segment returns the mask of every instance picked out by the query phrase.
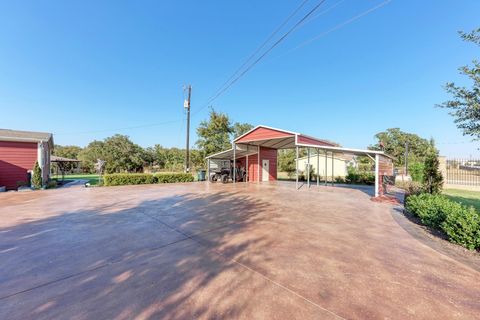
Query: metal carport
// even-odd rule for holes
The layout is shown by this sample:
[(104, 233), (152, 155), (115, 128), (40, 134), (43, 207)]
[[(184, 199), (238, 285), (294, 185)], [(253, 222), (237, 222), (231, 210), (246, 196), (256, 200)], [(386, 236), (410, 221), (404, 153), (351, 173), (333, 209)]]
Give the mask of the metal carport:
[[(260, 161), (262, 150), (269, 149), (296, 149), (296, 189), (299, 189), (299, 170), (298, 166), (299, 148), (307, 148), (308, 163), (310, 163), (310, 155), (311, 149), (316, 150), (318, 155), (321, 151), (325, 153), (325, 165), (327, 165), (328, 152), (333, 157), (335, 153), (341, 153), (366, 156), (370, 157), (375, 163), (375, 197), (380, 196), (383, 192), (381, 181), (384, 175), (390, 176), (393, 175), (393, 168), (392, 157), (381, 151), (367, 150), (347, 148), (341, 147), (334, 143), (327, 140), (316, 138), (299, 133), (260, 125), (232, 141), (232, 148), (206, 157), (207, 161), (207, 178), (210, 174), (210, 160), (215, 159), (234, 160), (234, 164), (237, 159), (245, 157), (246, 163), (247, 181), (252, 180), (247, 178), (252, 172), (249, 166), (249, 161), (253, 155), (257, 155), (256, 165), (252, 170), (258, 170), (256, 182), (261, 182)], [(307, 178), (307, 186), (310, 187), (310, 170), (308, 165)], [(318, 174), (316, 184), (320, 184)], [(334, 180), (332, 169), (332, 185)], [(235, 169), (233, 173), (235, 184)], [(327, 184), (327, 178), (324, 183)]]

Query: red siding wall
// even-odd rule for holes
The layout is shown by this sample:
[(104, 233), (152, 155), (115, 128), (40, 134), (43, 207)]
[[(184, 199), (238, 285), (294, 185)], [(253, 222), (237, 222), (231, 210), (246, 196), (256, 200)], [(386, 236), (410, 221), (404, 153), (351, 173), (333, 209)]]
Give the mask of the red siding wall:
[(17, 182), (22, 181), (27, 181), (27, 170), (32, 170), (37, 159), (37, 143), (25, 142), (16, 142), (0, 141), (0, 186), (5, 186), (9, 189), (17, 189)]
[(236, 141), (238, 143), (250, 141), (254, 141), (267, 139), (271, 139), (289, 137), (293, 136), (294, 135), (288, 133), (276, 130), (260, 127), (253, 131), (247, 135)]
[(258, 154), (256, 154), (248, 156), (248, 167), (249, 165), (248, 172), (248, 180), (249, 182), (253, 182), (258, 181)]
[[(269, 160), (269, 181), (275, 181), (277, 178), (277, 150), (275, 149), (260, 147), (260, 164), (264, 158)], [(248, 166), (249, 166), (248, 170), (249, 182), (256, 182), (259, 180), (258, 173), (258, 154), (248, 156)], [(260, 168), (260, 181), (262, 181), (262, 168)]]

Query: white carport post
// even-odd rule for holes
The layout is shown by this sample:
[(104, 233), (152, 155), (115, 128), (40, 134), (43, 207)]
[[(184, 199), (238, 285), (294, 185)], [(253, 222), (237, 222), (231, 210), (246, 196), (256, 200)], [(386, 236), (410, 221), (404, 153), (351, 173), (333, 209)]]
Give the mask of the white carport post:
[(320, 167), (319, 169), (319, 150), (317, 147), (317, 188), (319, 185), (319, 175), (320, 177), (319, 171)]
[(233, 147), (233, 183), (236, 183), (236, 145), (234, 142)]
[(298, 191), (298, 173), (299, 169), (298, 164), (299, 151), (299, 147), (297, 145), (296, 148), (296, 188)]
[(307, 148), (307, 187), (310, 188), (310, 148)]
[(377, 154), (375, 154), (375, 197), (378, 197), (379, 195), (379, 155)]
[(208, 182), (210, 182), (210, 158), (208, 158), (207, 161), (207, 177), (206, 177)]
[(334, 153), (332, 150), (332, 186), (334, 186)]
[(259, 184), (260, 182), (260, 165), (261, 167), (260, 160), (260, 146), (258, 146), (257, 149), (258, 152), (257, 153), (258, 157), (257, 158), (258, 160), (257, 165), (258, 163), (257, 168), (257, 179)]
[(328, 170), (328, 153), (326, 149), (325, 151), (325, 186), (327, 186)]
[(249, 168), (248, 157), (249, 159), (248, 150), (248, 145), (247, 148), (246, 163), (246, 170), (245, 175), (246, 179), (245, 179), (246, 181), (244, 182), (248, 182), (249, 180)]

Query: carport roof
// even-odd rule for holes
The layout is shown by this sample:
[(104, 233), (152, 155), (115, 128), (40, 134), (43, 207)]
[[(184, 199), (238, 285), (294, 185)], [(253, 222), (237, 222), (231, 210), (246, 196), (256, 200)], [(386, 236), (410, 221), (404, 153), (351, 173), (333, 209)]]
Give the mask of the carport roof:
[(235, 158), (243, 157), (247, 155), (256, 154), (258, 151), (257, 147), (264, 147), (276, 149), (291, 149), (297, 147), (316, 148), (316, 149), (354, 155), (365, 155), (374, 156), (377, 154), (393, 158), (382, 151), (367, 150), (347, 148), (344, 148), (335, 143), (324, 139), (319, 139), (299, 133), (260, 125), (233, 140), (232, 144), (232, 148), (224, 151), (207, 156), (206, 159), (234, 159), (234, 152), (233, 145), (236, 145)]

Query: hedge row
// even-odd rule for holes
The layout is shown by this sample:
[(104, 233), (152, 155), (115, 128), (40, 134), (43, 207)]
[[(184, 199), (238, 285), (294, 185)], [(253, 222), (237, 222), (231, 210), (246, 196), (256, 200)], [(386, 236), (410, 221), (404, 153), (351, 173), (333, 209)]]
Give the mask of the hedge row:
[(472, 207), (468, 207), (453, 201), (441, 195), (434, 195), (425, 193), (423, 194), (409, 196), (406, 201), (406, 206), (407, 210), (419, 218), (426, 226), (443, 230), (450, 241), (461, 245), (471, 250), (476, 249), (480, 249), (480, 214)]
[(151, 174), (128, 173), (124, 174), (107, 174), (103, 176), (103, 182), (105, 186), (133, 185), (146, 184), (167, 183), (190, 182), (194, 181), (193, 175), (186, 173), (163, 173)]

